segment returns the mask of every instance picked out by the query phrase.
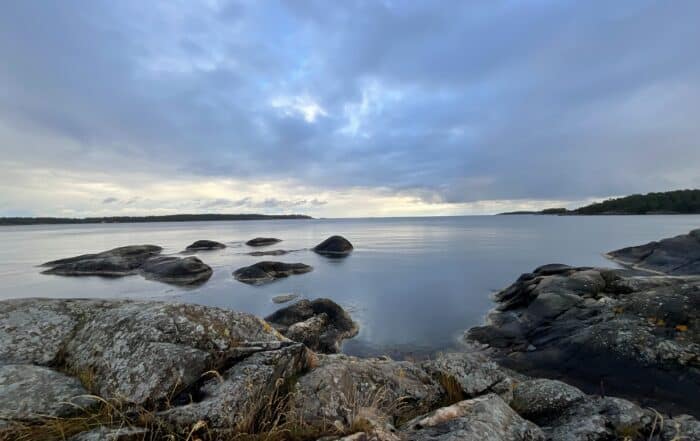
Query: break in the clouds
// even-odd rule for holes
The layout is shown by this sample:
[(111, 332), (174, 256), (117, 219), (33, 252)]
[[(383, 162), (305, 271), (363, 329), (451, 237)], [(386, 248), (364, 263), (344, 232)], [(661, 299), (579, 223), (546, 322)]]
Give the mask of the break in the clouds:
[(485, 1), (481, 2), (353, 1), (344, 2), (306, 1), (29, 1), (0, 4), (0, 214), (82, 215), (220, 211), (301, 212), (321, 216), (478, 213), (551, 205), (570, 205), (595, 197), (700, 186), (700, 57), (696, 56), (700, 42), (700, 3), (693, 1)]

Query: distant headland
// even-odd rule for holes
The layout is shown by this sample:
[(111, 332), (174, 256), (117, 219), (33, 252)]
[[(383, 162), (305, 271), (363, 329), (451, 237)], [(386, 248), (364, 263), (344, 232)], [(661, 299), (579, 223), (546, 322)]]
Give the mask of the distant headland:
[(231, 221), (264, 220), (305, 219), (313, 219), (312, 217), (298, 214), (282, 215), (242, 214), (178, 214), (174, 215), (142, 216), (123, 216), (101, 217), (71, 218), (45, 217), (4, 217), (0, 218), (0, 225), (28, 225), (51, 224), (82, 224), (105, 223), (135, 223), (168, 222), (207, 221)]
[(502, 215), (534, 214), (541, 215), (637, 215), (660, 214), (700, 214), (700, 189), (688, 189), (665, 192), (656, 192), (645, 194), (637, 194), (619, 198), (614, 198), (571, 210), (564, 208), (550, 208), (539, 211), (519, 211), (500, 213)]

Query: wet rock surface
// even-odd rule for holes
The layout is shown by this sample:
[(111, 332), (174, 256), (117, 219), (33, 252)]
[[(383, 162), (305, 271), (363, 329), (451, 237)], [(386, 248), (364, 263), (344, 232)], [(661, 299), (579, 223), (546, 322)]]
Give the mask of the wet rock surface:
[(339, 352), (341, 342), (345, 339), (354, 337), (359, 331), (359, 327), (345, 310), (336, 303), (329, 299), (322, 298), (313, 300), (304, 299), (277, 311), (265, 319), (290, 340), (303, 343), (312, 350), (325, 353), (334, 353)]
[(654, 397), (652, 404), (670, 411), (682, 411), (700, 415), (700, 402), (693, 397), (700, 396), (700, 277), (629, 276), (621, 270), (570, 267), (559, 265), (542, 267), (523, 275), (513, 284), (495, 295), (497, 307), (489, 316), (487, 325), (470, 329), (467, 338), (489, 345), (491, 354), (503, 365), (534, 375), (544, 375), (567, 379), (591, 393), (602, 392), (623, 395), (647, 402), (647, 398)]
[(608, 257), (623, 264), (640, 269), (659, 272), (671, 275), (700, 275), (700, 229), (696, 229), (687, 234), (648, 243), (644, 245), (629, 247), (609, 252)]
[(314, 270), (311, 266), (301, 263), (289, 263), (269, 261), (263, 261), (234, 271), (233, 275), (238, 281), (249, 284), (258, 285), (268, 283), (278, 279), (297, 274), (303, 274)]
[(272, 300), (273, 303), (278, 304), (286, 303), (290, 301), (294, 300), (300, 296), (297, 294), (281, 294), (283, 295), (278, 295), (273, 297)]
[(279, 249), (278, 250), (260, 251), (255, 251), (247, 253), (247, 255), (258, 257), (265, 256), (276, 256), (285, 255), (293, 251), (291, 251)]
[(336, 235), (328, 238), (313, 248), (316, 253), (330, 257), (344, 257), (350, 254), (353, 250), (353, 246), (346, 238)]
[(110, 277), (119, 277), (133, 274), (150, 258), (160, 254), (163, 248), (153, 245), (136, 245), (121, 247), (94, 254), (88, 254), (47, 262), (41, 265), (49, 268), (42, 273), (68, 276), (85, 276), (92, 275)]
[(246, 242), (246, 245), (253, 247), (257, 247), (273, 245), (273, 244), (281, 242), (283, 240), (276, 238), (260, 237), (256, 237), (258, 238), (251, 239)]
[(212, 269), (202, 261), (196, 257), (188, 257), (184, 258), (172, 256), (159, 256), (148, 259), (141, 267), (140, 271), (146, 279), (156, 280), (166, 283), (181, 285), (194, 285), (206, 282), (212, 276)]
[(186, 247), (186, 251), (191, 252), (200, 251), (204, 251), (222, 249), (226, 248), (226, 245), (220, 242), (209, 240), (198, 240)]

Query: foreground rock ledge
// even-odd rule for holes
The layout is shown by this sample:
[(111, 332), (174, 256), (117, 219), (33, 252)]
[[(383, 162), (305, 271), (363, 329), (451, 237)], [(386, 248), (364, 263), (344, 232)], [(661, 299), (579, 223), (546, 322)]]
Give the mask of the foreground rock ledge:
[(700, 275), (700, 229), (696, 229), (687, 234), (648, 243), (644, 245), (628, 247), (610, 252), (606, 255), (616, 261), (634, 268), (672, 275)]
[[(292, 439), (405, 440), (539, 441), (544, 440), (692, 440), (700, 437), (700, 423), (690, 416), (667, 417), (661, 426), (657, 414), (623, 399), (587, 395), (574, 387), (553, 380), (533, 379), (504, 370), (479, 353), (449, 353), (421, 363), (387, 359), (315, 354), (303, 344), (291, 342), (266, 322), (248, 314), (203, 306), (140, 301), (22, 299), (0, 302), (0, 439), (85, 440), (247, 439), (245, 433), (261, 439)], [(103, 420), (86, 418), (83, 413), (98, 414), (99, 403), (83, 400), (85, 391), (125, 407), (115, 416)]]

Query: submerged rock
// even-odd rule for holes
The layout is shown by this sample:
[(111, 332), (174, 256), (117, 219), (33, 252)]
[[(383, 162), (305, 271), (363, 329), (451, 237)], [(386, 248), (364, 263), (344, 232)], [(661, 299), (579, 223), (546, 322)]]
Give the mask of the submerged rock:
[(289, 253), (291, 251), (286, 250), (282, 250), (280, 249), (278, 250), (260, 251), (256, 251), (247, 253), (247, 255), (258, 257), (263, 256), (274, 256), (285, 255)]
[(221, 249), (226, 248), (225, 244), (216, 241), (208, 240), (198, 240), (186, 247), (186, 251), (201, 251)]
[(648, 243), (644, 245), (629, 247), (609, 252), (607, 256), (614, 260), (634, 268), (659, 272), (672, 275), (700, 275), (700, 229), (696, 229), (687, 234)]
[(246, 242), (246, 245), (254, 247), (266, 246), (274, 244), (282, 241), (283, 240), (277, 238), (257, 237)]
[(654, 398), (654, 406), (700, 414), (700, 403), (691, 397), (700, 396), (700, 279), (672, 277), (629, 277), (623, 271), (559, 266), (523, 275), (511, 286), (496, 294), (497, 308), (489, 316), (489, 325), (472, 328), (468, 333), (469, 339), (488, 344), (499, 361), (509, 367), (526, 372), (559, 376), (564, 374), (591, 393), (603, 387), (607, 393), (619, 394), (645, 400)]
[(278, 304), (286, 303), (290, 301), (294, 300), (300, 296), (297, 294), (284, 294), (282, 295), (278, 295), (273, 297), (272, 300), (273, 303)]
[(289, 339), (303, 343), (312, 350), (327, 353), (339, 353), (341, 340), (354, 337), (359, 332), (359, 327), (345, 310), (330, 299), (321, 298), (311, 301), (305, 299), (277, 311), (265, 319)]
[(162, 251), (161, 247), (153, 245), (136, 245), (121, 247), (95, 254), (88, 254), (47, 262), (41, 266), (52, 267), (42, 273), (68, 276), (87, 276), (92, 275), (112, 277), (119, 277), (134, 274), (143, 264), (146, 260), (157, 255)]
[(300, 263), (290, 263), (267, 261), (262, 261), (247, 267), (240, 268), (233, 273), (234, 277), (239, 281), (244, 283), (257, 285), (271, 282), (277, 279), (287, 277), (294, 274), (301, 274), (309, 272), (313, 270), (311, 266)]
[(145, 262), (140, 269), (145, 278), (173, 284), (184, 285), (192, 285), (204, 283), (212, 276), (212, 269), (196, 257), (189, 257), (183, 258), (172, 256), (158, 256), (150, 259)]
[(353, 245), (348, 240), (341, 236), (336, 235), (328, 238), (313, 248), (316, 253), (330, 257), (343, 257), (349, 255), (353, 249)]

